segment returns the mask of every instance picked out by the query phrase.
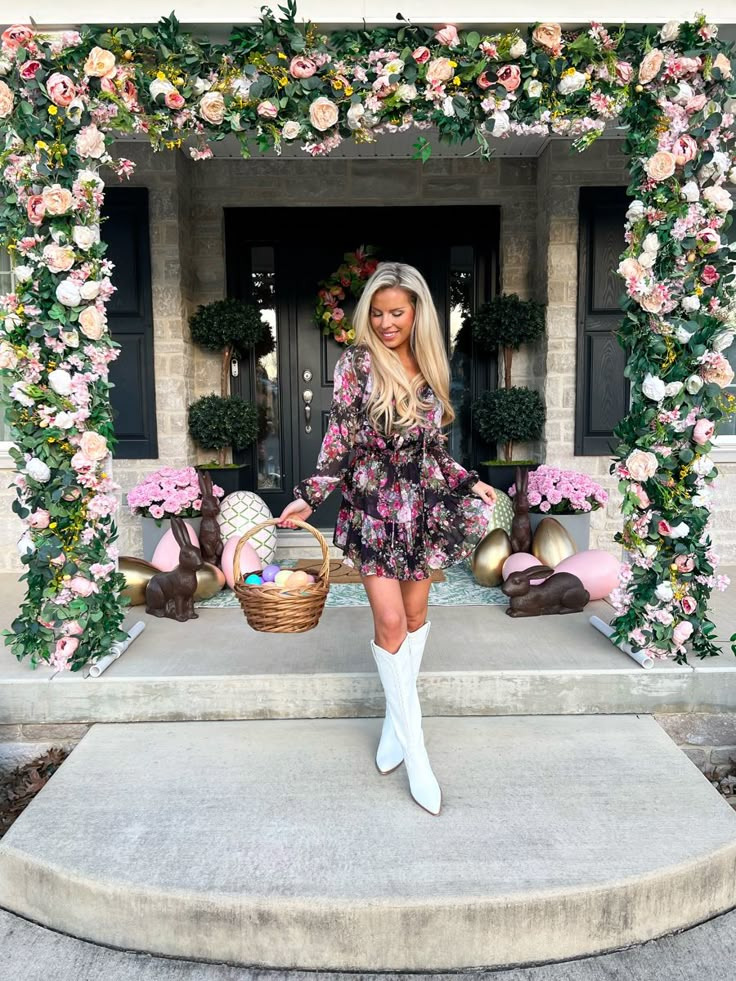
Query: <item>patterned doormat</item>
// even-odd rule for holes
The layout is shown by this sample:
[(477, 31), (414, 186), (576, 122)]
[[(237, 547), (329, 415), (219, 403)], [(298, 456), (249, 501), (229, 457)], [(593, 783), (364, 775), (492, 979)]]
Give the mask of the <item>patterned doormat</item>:
[[(508, 599), (499, 588), (483, 587), (476, 582), (467, 563), (461, 563), (445, 570), (445, 580), (438, 582), (433, 581), (430, 589), (429, 600), (430, 606), (507, 606)], [(327, 607), (343, 607), (370, 606), (363, 585), (359, 583), (331, 583), (325, 605)], [(199, 608), (223, 608), (240, 607), (237, 598), (231, 590), (227, 588), (207, 600), (198, 602), (194, 605)], [(290, 567), (294, 565), (293, 560), (280, 563), (284, 567)]]
[[(362, 584), (359, 573), (352, 567), (346, 564), (340, 559), (331, 559), (329, 565), (329, 585), (351, 583)], [(307, 559), (299, 559), (294, 565), (295, 570), (302, 570), (316, 575), (321, 567), (321, 560)], [(443, 570), (431, 570), (430, 582), (444, 582), (446, 577)]]

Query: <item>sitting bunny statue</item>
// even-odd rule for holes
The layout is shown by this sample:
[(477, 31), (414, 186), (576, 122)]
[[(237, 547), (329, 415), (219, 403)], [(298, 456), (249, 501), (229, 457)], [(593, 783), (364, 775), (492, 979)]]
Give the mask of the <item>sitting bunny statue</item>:
[(171, 518), (171, 529), (175, 539), (180, 547), (179, 564), (172, 571), (156, 573), (147, 583), (145, 592), (146, 604), (146, 612), (157, 617), (168, 617), (183, 622), (189, 619), (198, 618), (198, 614), (194, 612), (194, 596), (197, 589), (197, 570), (203, 566), (203, 562), (200, 550), (190, 540), (185, 522), (182, 518), (175, 516)]
[[(581, 612), (590, 600), (590, 595), (578, 577), (570, 573), (562, 572), (558, 573), (546, 566), (538, 565), (524, 570), (511, 573), (501, 587), (502, 591), (510, 598), (510, 604), (505, 613), (512, 617), (520, 617)], [(531, 580), (545, 579), (532, 587)]]

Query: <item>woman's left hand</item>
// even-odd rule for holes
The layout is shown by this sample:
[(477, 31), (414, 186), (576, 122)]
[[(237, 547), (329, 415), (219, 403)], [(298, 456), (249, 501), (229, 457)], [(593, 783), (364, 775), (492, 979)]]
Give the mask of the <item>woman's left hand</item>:
[(481, 481), (477, 481), (471, 488), (471, 492), (482, 498), (487, 504), (495, 505), (496, 501), (496, 493), (494, 488), (490, 485)]

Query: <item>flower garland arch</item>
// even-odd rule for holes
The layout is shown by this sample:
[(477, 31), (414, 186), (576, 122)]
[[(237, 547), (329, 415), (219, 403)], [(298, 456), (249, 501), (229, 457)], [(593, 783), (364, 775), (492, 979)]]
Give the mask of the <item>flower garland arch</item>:
[(376, 251), (372, 246), (361, 246), (354, 252), (344, 254), (342, 264), (326, 279), (319, 283), (320, 288), (315, 313), (315, 322), (325, 335), (330, 335), (338, 344), (349, 345), (355, 340), (355, 331), (351, 320), (340, 304), (348, 295), (356, 301), (363, 291), (365, 284), (377, 267), (378, 261), (375, 257)]
[[(117, 489), (103, 468), (113, 443), (107, 366), (119, 353), (107, 330), (105, 307), (115, 287), (99, 226), (104, 190), (101, 167), (127, 177), (134, 165), (108, 153), (116, 133), (145, 133), (156, 151), (187, 145), (194, 160), (213, 156), (210, 143), (232, 133), (247, 158), (253, 143), (260, 151), (296, 142), (311, 156), (325, 156), (345, 139), (370, 143), (381, 133), (435, 127), (443, 141), (475, 140), (486, 158), (493, 139), (513, 134), (559, 134), (573, 138), (576, 150), (590, 146), (610, 119), (626, 125), (631, 177), (625, 253), (619, 268), (627, 293), (620, 337), (629, 350), (632, 408), (617, 430), (616, 472), (623, 495), (621, 541), (630, 555), (617, 595), (616, 635), (655, 655), (685, 661), (688, 647), (702, 657), (718, 653), (707, 611), (710, 591), (724, 586), (710, 536), (711, 483), (716, 473), (709, 451), (720, 421), (732, 406), (722, 391), (733, 376), (723, 353), (736, 331), (733, 247), (726, 242), (733, 204), (725, 182), (736, 181), (734, 53), (702, 15), (690, 22), (632, 28), (600, 25), (563, 32), (556, 23), (495, 35), (418, 26), (320, 34), (313, 24), (298, 25), (293, 0), (288, 0), (280, 21), (265, 7), (259, 23), (234, 30), (226, 44), (218, 45), (183, 32), (173, 14), (152, 27), (47, 32), (19, 24), (2, 31), (0, 50), (0, 240), (13, 256), (16, 288), (0, 300), (0, 369), (9, 381), (6, 414), (14, 434), (17, 498), (13, 508), (24, 523), (25, 601), (7, 640), (16, 656), (76, 671), (121, 638), (123, 577), (115, 570)], [(432, 149), (419, 135), (413, 157), (426, 161)]]

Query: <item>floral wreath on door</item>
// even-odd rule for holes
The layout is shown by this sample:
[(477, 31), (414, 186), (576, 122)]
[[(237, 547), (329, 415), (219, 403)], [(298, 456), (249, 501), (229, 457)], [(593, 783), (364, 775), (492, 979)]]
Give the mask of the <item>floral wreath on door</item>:
[(325, 335), (330, 335), (338, 344), (349, 345), (355, 340), (355, 330), (351, 318), (346, 312), (342, 304), (348, 296), (357, 302), (368, 280), (378, 265), (375, 247), (362, 245), (353, 252), (343, 254), (343, 262), (333, 274), (319, 283), (320, 288), (315, 313), (315, 322)]

